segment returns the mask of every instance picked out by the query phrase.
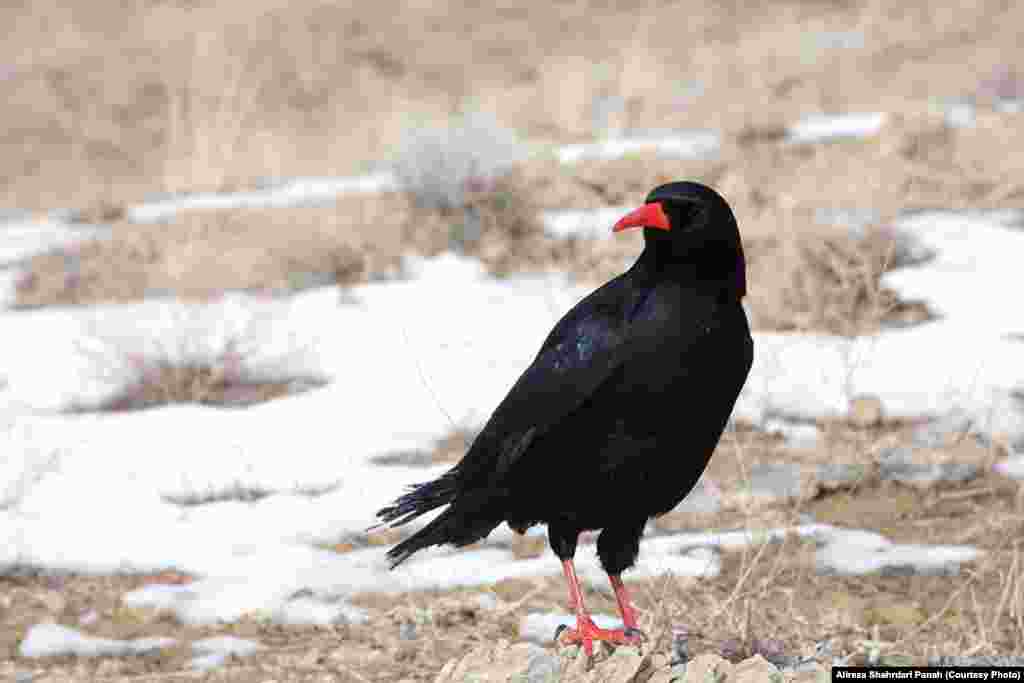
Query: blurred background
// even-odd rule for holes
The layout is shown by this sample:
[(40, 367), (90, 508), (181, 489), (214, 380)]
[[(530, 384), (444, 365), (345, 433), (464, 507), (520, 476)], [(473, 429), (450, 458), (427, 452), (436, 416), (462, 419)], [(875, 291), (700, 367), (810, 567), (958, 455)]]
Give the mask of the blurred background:
[[(0, 145), (0, 204), (15, 210), (72, 210), (76, 221), (119, 225), (132, 205), (171, 194), (254, 190), (295, 178), (397, 173), (399, 191), (317, 198), (317, 206), (275, 211), (172, 212), (173, 231), (120, 226), (116, 243), (36, 262), (18, 297), (22, 303), (139, 299), (147, 291), (201, 294), (232, 288), (289, 288), (335, 274), (344, 282), (393, 271), (402, 250), (431, 254), (450, 245), (469, 246), (499, 271), (554, 264), (595, 280), (616, 272), (637, 244), (546, 246), (533, 243), (532, 211), (634, 204), (660, 180), (688, 177), (713, 184), (732, 202), (751, 248), (754, 271), (771, 262), (764, 285), (751, 290), (759, 328), (840, 330), (861, 303), (821, 301), (798, 268), (829, 269), (820, 247), (792, 248), (802, 235), (828, 223), (878, 224), (909, 206), (989, 207), (1019, 200), (1022, 79), (1019, 3), (990, 0), (956, 4), (831, 1), (683, 3), (554, 2), (545, 4), (424, 2), (203, 2), (63, 3), (4, 3), (0, 19), (6, 30), (0, 85), (4, 130)], [(844, 260), (877, 272), (885, 247), (874, 244), (833, 244)], [(587, 154), (558, 147), (609, 138), (646, 139), (655, 145)], [(674, 148), (657, 150), (658, 137), (681, 131)], [(236, 268), (210, 273), (210, 262), (226, 260)]]

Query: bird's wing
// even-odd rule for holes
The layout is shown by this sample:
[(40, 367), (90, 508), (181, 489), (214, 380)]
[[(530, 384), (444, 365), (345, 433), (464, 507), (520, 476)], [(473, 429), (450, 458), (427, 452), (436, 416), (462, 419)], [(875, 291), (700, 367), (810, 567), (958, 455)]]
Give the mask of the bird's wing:
[[(526, 369), (494, 412), (458, 468), (467, 481), (480, 482), (482, 478), (495, 483), (529, 447), (530, 442), (578, 408), (632, 354), (655, 350), (668, 336), (678, 338), (680, 328), (690, 327), (670, 315), (671, 306), (665, 305), (674, 293), (664, 292), (661, 285), (653, 290), (633, 288), (622, 282), (612, 281), (582, 301), (559, 322), (551, 332), (531, 365)], [(674, 326), (667, 336), (669, 326)]]

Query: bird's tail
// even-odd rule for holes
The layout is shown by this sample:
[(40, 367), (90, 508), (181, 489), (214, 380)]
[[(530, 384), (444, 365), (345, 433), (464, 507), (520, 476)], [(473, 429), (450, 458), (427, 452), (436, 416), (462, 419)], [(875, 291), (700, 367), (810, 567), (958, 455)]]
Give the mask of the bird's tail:
[(401, 496), (391, 505), (381, 509), (375, 515), (381, 521), (370, 529), (386, 525), (393, 527), (400, 526), (434, 509), (450, 503), (454, 500), (457, 489), (454, 473), (449, 471), (437, 479), (424, 483), (412, 485), (409, 492)]
[(378, 511), (377, 516), (381, 521), (379, 525), (400, 526), (436, 508), (450, 503), (449, 508), (413, 535), (391, 548), (387, 554), (393, 569), (414, 553), (427, 547), (446, 544), (463, 546), (485, 538), (502, 520), (501, 514), (494, 514), (496, 501), (499, 497), (492, 491), (460, 492), (457, 500), (455, 478), (449, 472), (437, 480), (413, 486), (410, 492), (398, 498), (394, 504)]

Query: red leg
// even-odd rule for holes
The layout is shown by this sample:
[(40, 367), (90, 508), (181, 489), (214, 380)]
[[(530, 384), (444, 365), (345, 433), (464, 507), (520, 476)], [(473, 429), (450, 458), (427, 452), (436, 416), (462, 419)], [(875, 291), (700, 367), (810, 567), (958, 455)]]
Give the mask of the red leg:
[(623, 623), (626, 629), (638, 630), (636, 615), (635, 611), (632, 605), (627, 591), (619, 575), (609, 575), (609, 580), (613, 588), (620, 613), (622, 617)]
[(563, 568), (569, 589), (571, 603), (575, 606), (577, 625), (575, 629), (560, 627), (555, 638), (564, 644), (580, 643), (588, 657), (593, 656), (593, 644), (595, 640), (618, 644), (640, 645), (642, 638), (635, 626), (635, 617), (626, 597), (626, 603), (622, 602), (625, 595), (624, 590), (621, 597), (617, 586), (616, 594), (621, 610), (624, 603), (629, 610), (630, 622), (625, 621), (627, 612), (623, 612), (625, 629), (601, 629), (595, 625), (585, 607), (572, 560), (563, 560)]

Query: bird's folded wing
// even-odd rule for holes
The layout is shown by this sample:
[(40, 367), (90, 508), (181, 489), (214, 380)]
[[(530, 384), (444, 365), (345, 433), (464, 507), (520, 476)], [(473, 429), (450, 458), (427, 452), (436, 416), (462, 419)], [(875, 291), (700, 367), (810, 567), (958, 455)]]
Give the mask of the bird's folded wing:
[(616, 293), (613, 300), (606, 296), (599, 306), (582, 307), (568, 314), (553, 330), (533, 362), (524, 372), (492, 415), (460, 466), (463, 475), (472, 480), (482, 475), (494, 483), (527, 450), (530, 442), (575, 410), (611, 376), (616, 368), (634, 354), (654, 352), (671, 337), (674, 344), (687, 342), (679, 336), (692, 327), (695, 333), (700, 326), (680, 321), (669, 312), (676, 307), (664, 305), (676, 293), (660, 292), (658, 287), (653, 291)]

